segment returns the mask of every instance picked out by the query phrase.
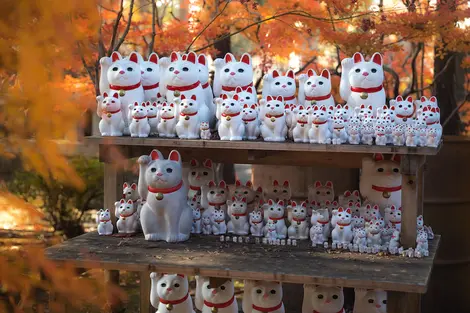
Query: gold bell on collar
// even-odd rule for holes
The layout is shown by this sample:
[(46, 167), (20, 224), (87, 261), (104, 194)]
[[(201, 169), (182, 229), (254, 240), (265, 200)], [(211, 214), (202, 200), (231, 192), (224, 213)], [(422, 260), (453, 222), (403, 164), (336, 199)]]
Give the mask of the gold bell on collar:
[(389, 191), (384, 191), (382, 195), (383, 195), (383, 197), (387, 199), (390, 198), (391, 194)]
[(164, 197), (163, 193), (157, 193), (156, 196), (157, 201), (158, 200), (162, 200)]
[(177, 90), (175, 90), (173, 94), (175, 97), (178, 97), (182, 94)]
[(169, 303), (167, 305), (166, 303), (166, 308), (169, 312), (170, 311), (173, 309), (173, 304)]
[(119, 96), (121, 97), (125, 96), (126, 93), (125, 90), (119, 90)]
[(364, 92), (363, 91), (360, 95), (360, 98), (364, 100), (368, 98), (368, 93)]

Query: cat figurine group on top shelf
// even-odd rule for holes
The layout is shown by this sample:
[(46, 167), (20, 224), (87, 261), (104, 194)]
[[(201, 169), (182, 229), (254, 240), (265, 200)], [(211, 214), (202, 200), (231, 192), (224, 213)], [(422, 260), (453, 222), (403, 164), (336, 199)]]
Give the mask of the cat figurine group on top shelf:
[(99, 126), (102, 136), (124, 136), (141, 137), (156, 136), (164, 138), (199, 139), (209, 140), (218, 138), (233, 141), (256, 140), (318, 144), (388, 145), (418, 147), (439, 147), (442, 134), (440, 112), (436, 97), (422, 97), (414, 102), (412, 96), (392, 98), (387, 105), (385, 97), (383, 59), (380, 53), (374, 53), (368, 62), (360, 52), (341, 61), (342, 73), (339, 88), (339, 95), (347, 104), (336, 104), (332, 91), (331, 74), (324, 68), (319, 75), (312, 69), (298, 76), (299, 86), (297, 90), (294, 72), (290, 70), (284, 73), (274, 69), (263, 77), (262, 95), (259, 101), (252, 81), (254, 70), (251, 56), (245, 52), (238, 61), (231, 53), (214, 61), (215, 71), (212, 88), (209, 81), (208, 58), (193, 52), (185, 53), (172, 52), (170, 57), (160, 58), (153, 52), (146, 61), (135, 51), (127, 57), (123, 57), (116, 51), (111, 56), (101, 58), (100, 90), (101, 95), (97, 97), (97, 113), (101, 120)]

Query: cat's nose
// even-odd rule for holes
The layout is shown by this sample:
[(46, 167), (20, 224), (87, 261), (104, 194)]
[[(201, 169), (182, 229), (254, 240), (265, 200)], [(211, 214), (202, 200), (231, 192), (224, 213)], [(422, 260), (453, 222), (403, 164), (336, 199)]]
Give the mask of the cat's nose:
[(141, 71), (141, 74), (144, 74), (144, 71)]
[(161, 176), (163, 176), (163, 173), (159, 172), (158, 171), (156, 175), (160, 177)]
[(381, 308), (381, 305), (377, 304), (376, 307), (377, 308)]
[(125, 74), (125, 71), (122, 70), (118, 73), (121, 74)]
[(316, 84), (313, 84), (312, 87), (316, 87)]
[(363, 72), (362, 76), (363, 75), (364, 76), (368, 76), (370, 74), (367, 72)]
[(217, 290), (215, 288), (213, 291), (212, 289), (212, 294), (215, 295), (217, 294)]
[(231, 107), (227, 106), (224, 108), (228, 109)]
[(282, 88), (286, 88), (287, 86), (286, 85), (282, 85)]
[(167, 292), (172, 292), (173, 289), (171, 288), (167, 288)]
[(176, 71), (173, 72), (176, 74), (176, 75), (180, 73), (177, 69)]
[(230, 72), (230, 75), (233, 75), (231, 76), (235, 75), (235, 72)]
[(330, 298), (329, 300), (328, 298), (325, 302), (326, 304), (330, 304), (331, 302)]

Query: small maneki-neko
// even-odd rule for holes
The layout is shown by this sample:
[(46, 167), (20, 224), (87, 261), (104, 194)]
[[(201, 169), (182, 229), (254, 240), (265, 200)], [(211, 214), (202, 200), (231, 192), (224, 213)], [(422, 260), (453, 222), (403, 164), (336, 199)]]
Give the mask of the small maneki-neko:
[(182, 274), (160, 274), (152, 272), (150, 276), (151, 282), (150, 301), (153, 306), (158, 309), (157, 312), (162, 313), (192, 313), (194, 312), (192, 300), (189, 294), (189, 286), (187, 278)]
[(416, 105), (415, 105), (411, 96), (409, 96), (404, 100), (402, 96), (398, 96), (395, 100), (390, 100), (390, 108), (395, 114), (395, 124), (413, 124), (413, 118), (415, 114), (416, 110)]
[(245, 125), (242, 120), (242, 106), (239, 100), (239, 96), (235, 94), (235, 95), (231, 98), (224, 94), (223, 94), (221, 98), (216, 99), (217, 109), (217, 115), (220, 116), (218, 129), (219, 135), (221, 140), (242, 140), (245, 134)]
[(236, 299), (235, 301), (234, 286), (232, 280), (225, 278), (213, 278), (196, 276), (196, 285), (195, 304), (196, 308), (204, 313), (238, 313), (238, 305)]
[(261, 112), (264, 116), (262, 117), (261, 134), (265, 142), (266, 141), (276, 141), (278, 142), (285, 141), (288, 129), (287, 130), (286, 120), (285, 109), (289, 109), (290, 106), (284, 105), (282, 96), (273, 97), (267, 96), (266, 100), (261, 98), (260, 103), (262, 107)]

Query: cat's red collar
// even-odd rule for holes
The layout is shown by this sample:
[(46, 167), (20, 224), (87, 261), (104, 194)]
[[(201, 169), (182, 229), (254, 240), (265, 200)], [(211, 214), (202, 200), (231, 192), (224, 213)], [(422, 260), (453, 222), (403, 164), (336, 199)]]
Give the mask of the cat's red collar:
[(131, 118), (138, 120), (147, 118), (146, 114), (145, 116), (139, 117), (136, 116), (135, 118), (134, 116)]
[(414, 110), (412, 113), (408, 115), (396, 114), (397, 119), (398, 118), (403, 118), (401, 119), (406, 118), (411, 118), (413, 116), (414, 112)]
[(343, 224), (338, 222), (336, 224), (343, 227), (348, 226), (352, 223)]
[(282, 301), (279, 304), (273, 307), (266, 308), (264, 307), (260, 307), (253, 304), (252, 307), (254, 310), (266, 313), (272, 312), (277, 310), (281, 308), (283, 304)]
[(232, 216), (236, 217), (240, 217), (248, 215), (245, 213), (232, 213)]
[(106, 113), (109, 114), (113, 114), (117, 113), (121, 111), (121, 109), (117, 109), (119, 110), (111, 111), (107, 111), (106, 109)]
[(383, 89), (383, 85), (380, 85), (380, 86), (368, 88), (356, 87), (352, 87), (351, 85), (351, 91), (354, 92), (359, 92), (374, 93), (382, 90)]
[(202, 88), (205, 89), (209, 87), (209, 82), (204, 83), (206, 84), (202, 84)]
[(183, 183), (182, 179), (180, 182), (180, 183), (173, 187), (167, 188), (156, 188), (149, 186), (148, 187), (148, 191), (154, 193), (159, 193), (166, 194), (174, 192), (178, 190), (182, 187)]
[(295, 98), (295, 93), (294, 95), (285, 97), (283, 97), (283, 100), (286, 101), (294, 100)]
[(162, 116), (161, 118), (165, 120), (169, 120), (174, 118), (174, 116), (168, 117), (166, 117)]
[(141, 82), (139, 82), (136, 84), (128, 86), (124, 86), (114, 85), (110, 84), (110, 89), (114, 90), (118, 90), (118, 91), (122, 90), (127, 91), (131, 90), (136, 89), (141, 86)]
[(344, 129), (344, 126), (340, 127), (335, 127), (333, 128), (339, 130)]
[(269, 219), (275, 221), (282, 220), (285, 218), (283, 217), (269, 217)]
[(243, 121), (246, 122), (251, 122), (256, 120), (256, 116), (255, 118), (247, 119), (242, 118)]
[(329, 221), (320, 221), (318, 220), (317, 222), (323, 225), (325, 225), (329, 223)]
[(268, 113), (265, 115), (267, 118), (279, 118), (284, 116), (284, 114), (274, 115), (272, 115)]
[(218, 203), (212, 202), (208, 202), (209, 205), (214, 206), (219, 206), (224, 205), (227, 203), (225, 202)]
[(238, 113), (223, 113), (221, 114), (223, 118), (224, 117), (234, 117), (240, 115), (240, 112), (236, 112)]
[(222, 303), (213, 303), (206, 300), (204, 300), (204, 305), (211, 308), (214, 307), (219, 309), (221, 308), (225, 308), (231, 305), (234, 301), (234, 294), (231, 299), (229, 301)]
[(400, 191), (402, 187), (401, 185), (393, 187), (382, 187), (374, 185), (372, 185), (372, 189), (376, 191), (383, 192), (393, 192)]
[(305, 98), (307, 101), (311, 101), (315, 100), (316, 101), (320, 101), (328, 99), (332, 96), (330, 92), (329, 94), (322, 96), (305, 96)]
[(312, 124), (317, 125), (322, 125), (326, 123), (327, 123), (327, 121), (319, 122), (317, 122), (313, 121)]
[(159, 83), (157, 82), (156, 84), (150, 85), (146, 85), (148, 86), (143, 85), (143, 88), (144, 90), (148, 90), (152, 89), (157, 88), (159, 87)]
[(308, 122), (309, 121), (305, 121), (297, 120), (297, 123), (302, 124), (307, 124)]
[(190, 185), (189, 188), (192, 190), (196, 191), (200, 191), (201, 189), (201, 187), (197, 186)]
[(197, 82), (190, 85), (184, 86), (177, 86), (167, 85), (167, 89), (171, 91), (188, 91), (198, 87), (200, 84), (200, 82), (198, 80)]
[(99, 219), (101, 220), (99, 221), (105, 223), (110, 221), (110, 219), (104, 220)]
[[(345, 312), (343, 307), (341, 310), (336, 313), (344, 313)], [(322, 313), (315, 310), (313, 310), (313, 313)]]
[(154, 118), (158, 117), (155, 115), (151, 115), (153, 116), (147, 116), (147, 118), (151, 119), (149, 118)]
[(199, 112), (189, 113), (185, 113), (181, 112), (180, 115), (181, 116), (194, 116)]
[(401, 221), (395, 222), (393, 221), (389, 221), (394, 225), (401, 224)]
[(214, 220), (214, 222), (221, 223), (221, 222), (225, 222), (225, 219), (221, 219), (223, 220)]
[(183, 303), (189, 297), (189, 293), (187, 293), (183, 298), (176, 300), (166, 300), (162, 298), (159, 299), (160, 303), (165, 304), (165, 305), (168, 304), (174, 305)]
[(429, 123), (427, 122), (425, 123), (429, 126), (430, 125), (438, 124), (440, 122), (438, 121), (436, 121), (434, 122)]
[(305, 218), (301, 219), (293, 217), (292, 219), (297, 222), (302, 222), (306, 220)]
[(134, 215), (135, 212), (134, 212), (130, 214), (124, 214), (126, 215), (120, 214), (120, 217), (125, 218), (129, 217), (133, 215)]
[[(234, 91), (235, 91), (237, 87), (223, 86), (222, 85), (222, 90), (229, 92)], [(248, 88), (253, 86), (253, 83), (251, 83), (245, 86), (241, 86), (241, 89), (244, 91), (246, 91)]]
[(196, 221), (201, 220), (201, 217), (194, 219), (193, 217), (193, 221)]
[(256, 224), (254, 225), (262, 223), (262, 221), (251, 221), (251, 223)]

